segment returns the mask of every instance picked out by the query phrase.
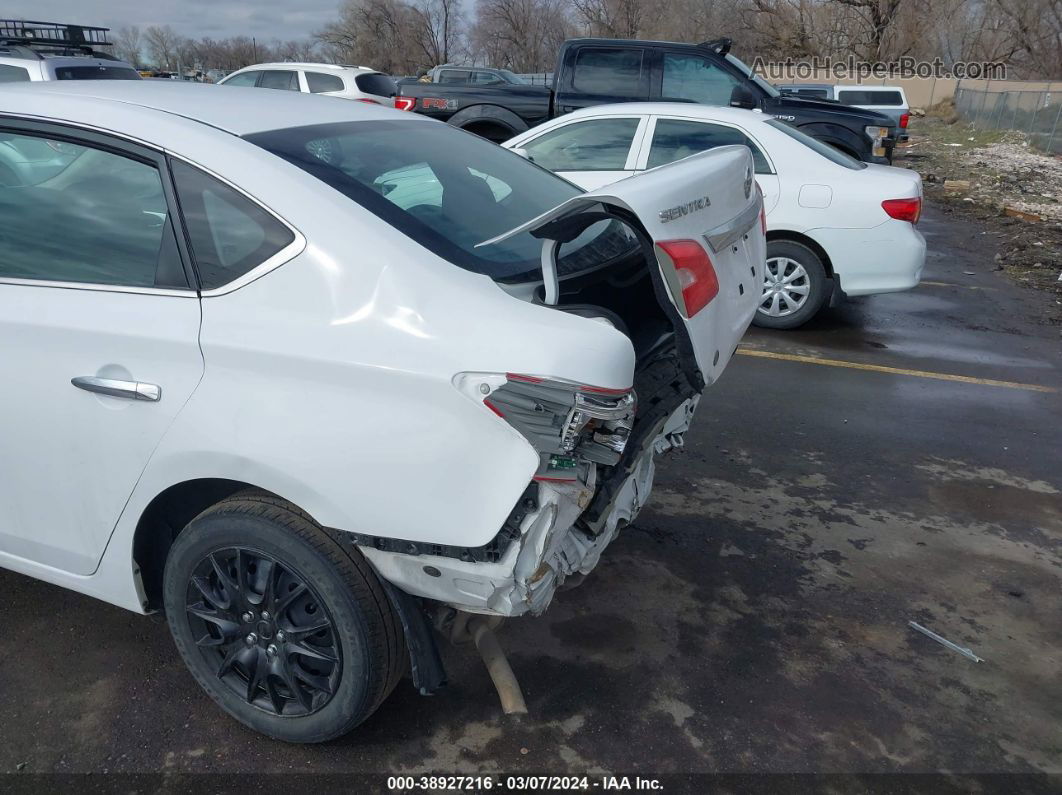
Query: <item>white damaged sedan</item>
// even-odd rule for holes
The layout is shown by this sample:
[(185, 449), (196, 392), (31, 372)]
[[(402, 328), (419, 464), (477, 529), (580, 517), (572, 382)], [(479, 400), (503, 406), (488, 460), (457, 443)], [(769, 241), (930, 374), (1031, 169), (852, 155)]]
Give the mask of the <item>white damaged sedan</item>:
[(408, 668), (425, 694), (444, 683), (435, 637), (471, 635), (480, 646), (508, 709), (520, 709), (519, 693), (490, 633), (496, 618), (542, 612), (566, 578), (591, 572), (608, 544), (649, 499), (655, 455), (681, 443), (704, 388), (718, 379), (756, 311), (765, 257), (762, 205), (748, 149), (728, 146), (589, 194), (486, 140), (420, 116), (297, 94), (146, 81), (3, 88), (0, 137), (22, 165), (0, 184), (0, 363), (19, 382), (0, 396), (0, 565), (141, 613), (164, 609), (177, 647), (197, 681), (224, 710), (258, 731), (293, 742), (319, 742), (348, 731), (376, 709)]
[(916, 227), (921, 212), (922, 188), (920, 175), (908, 169), (862, 163), (774, 117), (755, 111), (681, 103), (629, 103), (597, 106), (565, 115), (526, 131), (503, 144), (588, 190), (721, 146), (745, 145), (753, 152), (757, 182), (765, 197), (768, 248), (762, 299), (754, 324), (787, 330), (805, 324), (827, 303), (845, 296), (860, 296), (908, 290), (918, 285), (925, 260), (926, 243)]

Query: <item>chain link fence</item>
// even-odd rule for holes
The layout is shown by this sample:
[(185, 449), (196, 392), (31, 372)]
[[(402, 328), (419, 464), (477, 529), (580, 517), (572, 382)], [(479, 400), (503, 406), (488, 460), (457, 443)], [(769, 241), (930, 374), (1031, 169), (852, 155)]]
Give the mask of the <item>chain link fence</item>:
[(957, 114), (976, 128), (995, 130), (1016, 130), (1027, 134), (1031, 145), (1049, 154), (1062, 155), (1062, 87), (1056, 90), (1044, 90), (988, 91), (960, 86), (956, 91), (954, 101)]

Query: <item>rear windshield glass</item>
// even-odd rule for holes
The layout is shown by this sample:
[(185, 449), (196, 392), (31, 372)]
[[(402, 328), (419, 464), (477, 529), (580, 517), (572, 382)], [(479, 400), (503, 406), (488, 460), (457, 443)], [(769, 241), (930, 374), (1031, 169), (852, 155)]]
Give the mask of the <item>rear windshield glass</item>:
[(106, 66), (70, 66), (66, 67), (56, 67), (55, 72), (56, 80), (141, 80), (139, 73), (132, 69), (124, 67)]
[[(294, 164), (356, 202), (425, 247), (460, 267), (504, 281), (536, 280), (539, 273), (542, 242), (526, 232), (499, 243), (479, 248), (475, 245), (525, 223), (582, 192), (579, 188), (517, 155), (483, 139), (444, 124), (405, 120), (348, 122), (283, 129), (245, 136), (249, 141)], [(587, 269), (631, 253), (639, 245), (625, 225), (615, 221), (599, 221), (561, 250), (557, 269), (562, 275)]]
[(397, 93), (397, 86), (394, 80), (387, 75), (376, 73), (360, 74), (354, 79), (358, 89), (364, 92), (384, 97), (394, 97)]
[(783, 132), (818, 153), (832, 162), (853, 170), (859, 170), (866, 167), (866, 163), (856, 159), (813, 137), (779, 120), (769, 119), (765, 123)]
[(894, 106), (898, 107), (903, 106), (904, 102), (902, 96), (899, 91), (879, 90), (838, 90), (837, 96), (839, 101), (849, 104), (864, 105)]

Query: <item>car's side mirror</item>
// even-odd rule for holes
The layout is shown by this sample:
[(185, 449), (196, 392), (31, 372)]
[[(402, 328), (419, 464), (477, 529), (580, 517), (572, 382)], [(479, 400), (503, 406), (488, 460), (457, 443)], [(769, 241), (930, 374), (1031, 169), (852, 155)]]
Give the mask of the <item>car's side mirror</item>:
[(739, 84), (734, 86), (729, 103), (731, 107), (747, 109), (755, 109), (758, 105), (758, 98), (745, 84)]
[(534, 162), (534, 159), (531, 155), (526, 149), (522, 148), (514, 148), (509, 151), (511, 151), (519, 156), (532, 162)]

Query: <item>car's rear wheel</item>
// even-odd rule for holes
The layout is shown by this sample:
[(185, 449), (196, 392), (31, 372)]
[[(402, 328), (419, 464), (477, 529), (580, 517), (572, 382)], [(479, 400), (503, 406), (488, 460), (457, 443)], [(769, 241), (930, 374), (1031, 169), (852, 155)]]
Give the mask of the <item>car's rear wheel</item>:
[(164, 581), (164, 600), (170, 628), (179, 652), (200, 685), (227, 713), (259, 732), (290, 742), (321, 742), (345, 733), (368, 717), (391, 691), (404, 670), (406, 660), (400, 624), (378, 579), (355, 549), (344, 546), (294, 506), (268, 494), (251, 491), (226, 499), (199, 515), (176, 539), (167, 558)]
[(811, 319), (821, 308), (828, 296), (828, 281), (824, 265), (818, 255), (808, 247), (794, 241), (777, 240), (768, 242), (762, 295), (760, 305), (753, 321), (755, 325), (768, 328), (791, 329), (802, 325)]

